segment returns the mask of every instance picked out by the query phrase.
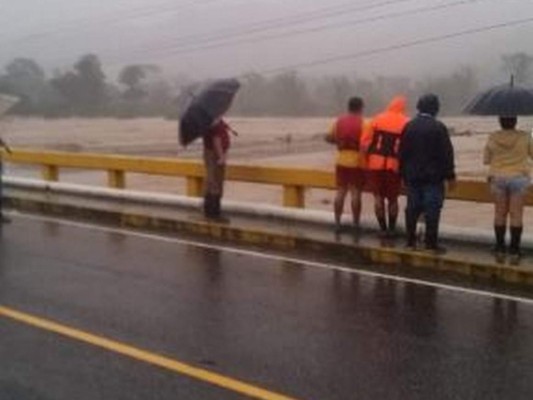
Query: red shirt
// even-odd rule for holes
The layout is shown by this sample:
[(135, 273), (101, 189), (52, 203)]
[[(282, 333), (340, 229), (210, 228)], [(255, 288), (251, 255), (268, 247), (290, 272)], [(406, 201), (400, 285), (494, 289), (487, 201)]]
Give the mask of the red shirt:
[(203, 137), (204, 145), (205, 149), (213, 149), (213, 139), (218, 136), (221, 140), (223, 152), (227, 152), (230, 146), (230, 138), (228, 126), (222, 119), (219, 122), (212, 126), (207, 134)]
[(359, 151), (361, 138), (363, 129), (363, 119), (361, 114), (355, 114), (349, 113), (338, 118), (334, 128), (335, 128), (334, 136), (339, 150), (352, 150)]

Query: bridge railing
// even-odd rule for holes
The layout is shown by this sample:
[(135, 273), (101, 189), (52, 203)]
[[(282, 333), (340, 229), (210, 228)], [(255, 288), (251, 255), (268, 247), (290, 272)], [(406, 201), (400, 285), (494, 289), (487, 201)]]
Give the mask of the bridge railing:
[[(30, 165), (40, 167), (43, 180), (49, 181), (58, 181), (60, 177), (60, 170), (70, 168), (106, 171), (108, 178), (108, 187), (123, 189), (127, 186), (126, 173), (132, 173), (165, 176), (180, 177), (186, 179), (186, 195), (193, 197), (198, 197), (202, 195), (204, 172), (203, 164), (197, 161), (182, 160), (170, 158), (162, 158), (82, 153), (30, 150), (23, 150), (15, 149), (12, 154), (3, 153), (3, 158), (7, 163)], [(297, 168), (262, 166), (228, 165), (226, 176), (228, 181), (234, 181), (279, 186), (283, 187), (283, 206), (305, 208), (305, 193), (307, 189), (335, 189), (335, 179), (332, 171)], [(449, 199), (473, 202), (490, 202), (491, 198), (488, 186), (485, 182), (470, 180), (460, 180), (456, 189), (448, 194)], [(527, 205), (533, 205), (533, 191), (530, 191), (527, 198)]]

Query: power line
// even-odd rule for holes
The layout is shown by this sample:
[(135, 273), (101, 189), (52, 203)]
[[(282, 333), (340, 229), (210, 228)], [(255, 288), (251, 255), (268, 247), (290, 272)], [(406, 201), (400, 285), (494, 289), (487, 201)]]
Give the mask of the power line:
[[(210, 49), (213, 45), (207, 46), (211, 43), (228, 42), (235, 42), (240, 43), (239, 38), (245, 37), (242, 42), (250, 41), (250, 35), (297, 26), (298, 25), (305, 25), (315, 21), (342, 16), (355, 12), (363, 12), (381, 8), (386, 6), (397, 5), (412, 2), (415, 0), (386, 0), (374, 4), (358, 5), (354, 5), (353, 2), (345, 3), (332, 7), (327, 7), (305, 13), (282, 18), (277, 18), (265, 20), (257, 23), (242, 25), (238, 27), (226, 28), (202, 34), (188, 35), (172, 39), (166, 44), (161, 45), (161, 40), (158, 41), (160, 51), (168, 49), (186, 48), (193, 47), (203, 44), (206, 44), (199, 49)], [(134, 51), (135, 54), (145, 52), (153, 49), (153, 45)]]
[[(215, 2), (220, 0), (194, 0), (179, 4), (179, 8), (174, 4), (165, 7), (165, 3), (155, 7), (153, 5), (146, 7), (141, 7), (129, 10), (127, 13), (122, 13), (118, 16), (114, 15), (110, 15), (98, 22), (98, 28), (105, 24), (112, 24), (120, 22), (142, 19), (166, 13), (176, 13), (193, 6), (203, 5)], [(36, 40), (41, 40), (45, 37), (62, 33), (66, 31), (79, 31), (85, 29), (91, 29), (96, 26), (94, 22), (87, 19), (75, 20), (67, 21), (67, 25), (59, 28), (50, 29), (25, 35), (15, 39), (8, 39), (1, 41), (4, 43), (15, 43)]]
[[(308, 12), (290, 16), (283, 18), (268, 19), (258, 23), (244, 25), (234, 28), (228, 28), (198, 35), (189, 35), (178, 38), (178, 44), (181, 39), (182, 46), (188, 44), (187, 39), (192, 40), (197, 40), (204, 38), (203, 42), (209, 43), (209, 41), (220, 40), (219, 35), (225, 34), (225, 39), (235, 37), (246, 36), (255, 32), (261, 32), (289, 26), (299, 25), (326, 18), (331, 18), (338, 15), (346, 15), (346, 13), (358, 11), (359, 12), (372, 10), (387, 6), (412, 2), (415, 0), (385, 0), (374, 4), (354, 5), (353, 2), (338, 4), (334, 6), (324, 7)], [(148, 51), (152, 50), (154, 46), (144, 49), (134, 50), (133, 54), (140, 53), (144, 54)], [(203, 0), (202, 3), (211, 3), (218, 0)], [(176, 45), (175, 40), (173, 40), (172, 44), (167, 47), (172, 48)], [(60, 30), (48, 33), (51, 34), (60, 32)], [(159, 47), (160, 51), (164, 51), (165, 48)], [(473, 2), (479, 0), (469, 0)], [(193, 43), (192, 41), (189, 46)]]
[[(302, 69), (345, 60), (362, 58), (430, 43), (442, 41), (458, 37), (471, 35), (484, 32), (501, 29), (531, 22), (533, 18), (527, 18), (494, 25), (437, 36), (412, 41), (351, 54), (342, 55), (279, 67), (265, 70), (261, 73), (270, 74), (286, 71), (293, 69)], [(460, 0), (455, 2), (436, 6), (409, 10), (377, 16), (363, 21), (362, 19), (335, 24), (325, 24), (320, 26), (307, 29), (294, 30), (280, 34), (278, 34), (246, 39), (249, 41), (258, 40), (256, 41), (266, 40), (274, 36), (278, 37), (306, 33), (310, 31), (318, 31), (328, 29), (335, 26), (342, 26), (350, 24), (364, 23), (373, 20), (377, 21), (389, 18), (435, 10), (442, 8), (448, 8), (469, 3), (475, 3), (488, 0)], [(224, 43), (220, 43), (215, 45), (221, 47), (228, 45)], [(398, 0), (395, 2), (387, 1), (379, 4), (390, 3), (398, 3)], [(180, 54), (179, 51), (175, 54)]]
[[(386, 0), (374, 4), (354, 5), (352, 1), (334, 6), (324, 7), (315, 10), (280, 18), (273, 18), (250, 24), (246, 24), (235, 27), (221, 29), (205, 33), (186, 35), (176, 38), (172, 38), (168, 45), (170, 47), (202, 44), (215, 41), (222, 36), (226, 39), (233, 37), (240, 37), (255, 33), (259, 33), (284, 27), (305, 24), (317, 20), (343, 15), (352, 12), (365, 11), (392, 5), (411, 2), (415, 0)], [(162, 14), (175, 14), (190, 6), (220, 2), (220, 0), (197, 0), (181, 4), (179, 8), (175, 6), (160, 8), (139, 8), (126, 15), (122, 14), (118, 17), (112, 16), (98, 23), (98, 27), (107, 24), (134, 20)], [(36, 40), (41, 40), (49, 36), (69, 31), (71, 32), (94, 27), (92, 22), (87, 21), (85, 27), (80, 21), (75, 25), (31, 34), (15, 39), (0, 41), (4, 43), (12, 43)]]
[(305, 24), (318, 20), (346, 15), (347, 13), (367, 11), (393, 5), (397, 5), (412, 2), (415, 0), (386, 0), (377, 3), (362, 5), (354, 5), (352, 1), (335, 6), (329, 7), (324, 7), (316, 10), (285, 17), (272, 18), (255, 23), (242, 25), (235, 27), (225, 28), (206, 33), (200, 34), (186, 35), (172, 40), (172, 45), (174, 46), (195, 44), (196, 45), (219, 39), (222, 36), (226, 39), (233, 37), (240, 37), (246, 35), (254, 34), (290, 26)]
[(257, 37), (250, 37), (237, 40), (231, 40), (221, 39), (216, 43), (210, 45), (195, 47), (191, 46), (183, 48), (165, 47), (155, 49), (158, 53), (162, 51), (170, 51), (170, 54), (175, 55), (186, 54), (200, 51), (216, 49), (239, 44), (254, 43), (281, 38), (287, 38), (304, 34), (314, 33), (351, 26), (367, 24), (408, 16), (449, 9), (457, 7), (491, 0), (459, 0), (454, 2), (430, 7), (425, 7), (375, 16), (376, 17), (364, 18), (337, 23), (324, 24), (320, 26), (297, 30), (293, 30)]
[[(357, 59), (404, 49), (432, 43), (440, 42), (456, 38), (492, 31), (503, 29), (524, 24), (533, 23), (533, 17), (521, 19), (462, 31), (402, 43), (364, 51), (355, 53), (341, 55), (295, 64), (260, 71), (257, 73), (267, 75), (313, 67), (326, 64), (343, 61)], [(249, 74), (243, 74), (238, 77), (245, 77)]]
[[(234, 27), (201, 34), (185, 35), (176, 40), (200, 40), (203, 38), (210, 39), (217, 35), (224, 35), (241, 34), (240, 29), (245, 28), (267, 30), (276, 28), (280, 22), (286, 20), (286, 24), (304, 22), (309, 18), (310, 20), (320, 16), (320, 13), (330, 11), (332, 16), (348, 12), (354, 8), (353, 1), (339, 5), (322, 8), (308, 12), (280, 19), (278, 18), (261, 21), (257, 23), (242, 25), (237, 28)], [(166, 7), (157, 6), (159, 7), (142, 7), (132, 10), (128, 13), (117, 16), (112, 15), (98, 22), (99, 29), (102, 25), (147, 18), (164, 14), (175, 14), (192, 6), (204, 5), (212, 3), (220, 3), (220, 0), (192, 0), (177, 7), (174, 5)], [(77, 19), (69, 21), (69, 25), (54, 29), (28, 34), (16, 39), (6, 40), (2, 41), (11, 43), (25, 41), (41, 39), (47, 36), (62, 33), (65, 31), (78, 31), (84, 29), (91, 28), (95, 25), (93, 21)], [(370, 8), (374, 8), (395, 3), (411, 2), (415, 0), (390, 0), (378, 4), (367, 6), (357, 6), (354, 10)]]

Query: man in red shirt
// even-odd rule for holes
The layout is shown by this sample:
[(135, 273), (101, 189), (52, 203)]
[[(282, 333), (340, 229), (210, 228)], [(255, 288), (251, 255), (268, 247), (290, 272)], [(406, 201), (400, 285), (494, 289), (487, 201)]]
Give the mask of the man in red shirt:
[(359, 226), (361, 211), (361, 196), (364, 183), (364, 171), (362, 167), (364, 160), (360, 153), (360, 142), (364, 124), (363, 115), (364, 103), (362, 99), (358, 97), (352, 97), (348, 103), (348, 111), (344, 114), (337, 118), (330, 132), (326, 137), (326, 141), (337, 146), (338, 153), (336, 163), (336, 178), (337, 192), (334, 203), (335, 227), (336, 234), (342, 231), (341, 219), (347, 194), (351, 193), (351, 200), (354, 228), (357, 230)]
[(206, 174), (205, 182), (204, 205), (204, 214), (206, 218), (223, 222), (228, 222), (221, 215), (221, 199), (223, 195), (223, 190), (226, 165), (226, 158), (230, 145), (229, 126), (222, 120), (218, 120), (210, 129), (203, 139), (204, 151), (204, 162)]

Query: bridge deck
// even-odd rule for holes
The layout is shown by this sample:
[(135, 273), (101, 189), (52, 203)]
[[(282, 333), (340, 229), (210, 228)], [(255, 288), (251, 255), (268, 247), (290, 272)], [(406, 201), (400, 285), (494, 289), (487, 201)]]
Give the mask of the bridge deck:
[[(238, 384), (222, 389), (219, 384), (225, 377), (266, 390), (270, 399), (276, 393), (303, 399), (476, 399), (531, 399), (533, 355), (533, 302), (524, 298), (502, 296), (433, 284), (416, 283), (397, 277), (371, 277), (363, 271), (348, 271), (331, 264), (313, 264), (286, 259), (281, 255), (270, 255), (165, 237), (19, 216), (3, 230), (0, 242), (0, 329), (3, 344), (0, 348), (0, 399), (57, 399), (242, 399)], [(124, 344), (183, 364), (178, 368), (155, 367), (145, 356), (135, 359), (118, 351)], [(205, 375), (184, 376), (187, 366), (218, 373), (213, 379)], [(102, 347), (98, 337), (113, 340), (109, 348)], [(76, 328), (70, 338), (60, 329)], [(10, 314), (12, 310), (23, 312), (22, 317)]]
[(198, 210), (175, 206), (159, 205), (151, 201), (142, 205), (139, 201), (102, 199), (71, 193), (61, 193), (15, 188), (11, 188), (6, 192), (14, 206), (19, 209), (56, 215), (67, 218), (78, 218), (89, 221), (156, 231), (177, 232), (184, 234), (200, 235), (204, 238), (223, 239), (234, 244), (260, 245), (271, 250), (276, 248), (291, 249), (299, 256), (317, 257), (323, 254), (336, 257), (338, 262), (345, 262), (369, 268), (417, 277), (442, 279), (455, 281), (459, 280), (467, 284), (477, 284), (481, 282), (492, 284), (518, 285), (527, 288), (533, 287), (533, 258), (530, 253), (533, 243), (531, 235), (526, 235), (524, 240), (527, 251), (519, 266), (515, 267), (506, 262), (500, 263), (492, 256), (490, 244), (476, 244), (469, 241), (482, 237), (492, 241), (491, 232), (443, 227), (442, 231), (451, 239), (444, 242), (450, 251), (443, 257), (436, 257), (420, 252), (405, 251), (403, 236), (393, 240), (382, 240), (372, 231), (355, 235), (349, 232), (339, 236), (335, 235), (330, 225), (270, 218), (257, 218), (240, 215), (231, 215), (231, 223), (218, 226), (206, 222)]

